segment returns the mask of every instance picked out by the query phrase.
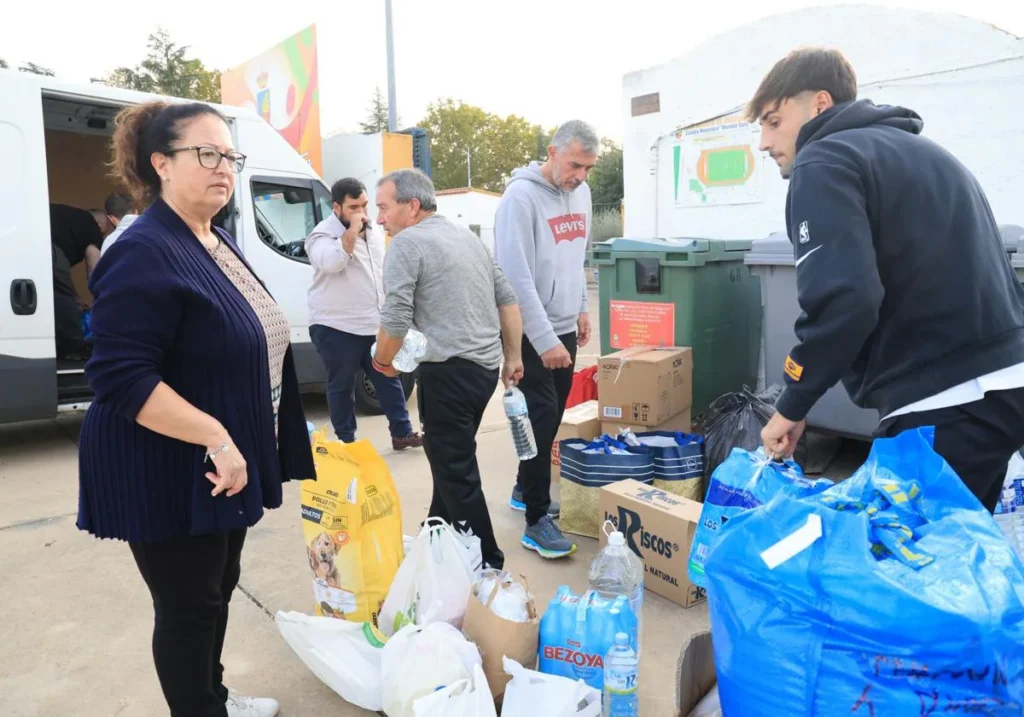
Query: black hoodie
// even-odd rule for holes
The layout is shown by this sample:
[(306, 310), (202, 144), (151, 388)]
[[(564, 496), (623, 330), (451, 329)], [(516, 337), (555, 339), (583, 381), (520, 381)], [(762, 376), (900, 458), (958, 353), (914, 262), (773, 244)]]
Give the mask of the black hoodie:
[(802, 420), (820, 397), (841, 379), (856, 405), (879, 410), (881, 416), (980, 376), (1024, 361), (1024, 291), (1015, 276), (983, 190), (970, 171), (942, 147), (919, 135), (924, 123), (914, 111), (863, 100), (835, 106), (808, 122), (800, 131), (786, 207), (787, 228), (794, 249), (801, 314), (795, 326), (799, 342), (785, 362), (786, 389), (777, 404), (780, 414), (791, 420)]

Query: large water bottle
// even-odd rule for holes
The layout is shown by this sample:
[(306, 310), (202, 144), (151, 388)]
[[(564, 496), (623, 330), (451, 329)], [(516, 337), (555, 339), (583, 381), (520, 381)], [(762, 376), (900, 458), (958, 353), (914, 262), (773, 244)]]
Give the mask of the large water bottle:
[(626, 633), (620, 632), (615, 636), (615, 642), (605, 657), (604, 666), (603, 717), (638, 717), (638, 696), (637, 692), (638, 680), (639, 659), (637, 654), (630, 645), (630, 638)]
[(506, 415), (508, 419), (517, 455), (521, 461), (534, 459), (538, 454), (535, 438), (528, 412), (528, 408), (525, 396), (517, 387), (511, 386), (504, 394), (503, 402)]
[(626, 544), (624, 534), (614, 529), (614, 524), (607, 520), (603, 526), (609, 542), (592, 561), (589, 573), (589, 588), (608, 600), (621, 595), (625, 595), (637, 620), (637, 634), (629, 636), (638, 656), (641, 651), (642, 619), (642, 610), (644, 594), (644, 563)]
[[(401, 348), (394, 357), (391, 365), (398, 371), (404, 373), (413, 373), (417, 368), (420, 361), (426, 354), (427, 341), (425, 336), (420, 332), (411, 328), (407, 333)], [(377, 343), (375, 341), (371, 347), (371, 356), (376, 354)]]

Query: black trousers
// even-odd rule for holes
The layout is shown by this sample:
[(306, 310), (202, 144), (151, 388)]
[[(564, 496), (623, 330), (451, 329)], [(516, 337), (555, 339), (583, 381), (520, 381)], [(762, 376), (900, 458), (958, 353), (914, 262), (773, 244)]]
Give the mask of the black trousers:
[(247, 531), (243, 529), (227, 533), (195, 536), (159, 543), (132, 543), (130, 547), (141, 574), (152, 595), (155, 611), (155, 623), (152, 646), (157, 674), (172, 717), (227, 717), (226, 702), (229, 693), (222, 683), (223, 667), (220, 661), (228, 619), (228, 604), (240, 577), (240, 558)]
[(989, 512), (994, 512), (1002, 487), (1009, 459), (1024, 443), (1024, 388), (990, 393), (981, 400), (969, 404), (919, 413), (907, 414), (882, 422), (876, 435), (892, 437), (906, 430), (924, 426), (935, 426), (935, 449), (957, 473), (968, 488), (982, 503)]
[(487, 369), (472, 362), (456, 358), (440, 363), (421, 363), (419, 369), (419, 403), (425, 451), (433, 476), (433, 496), (428, 516), (440, 518), (461, 530), (468, 528), (481, 540), (482, 557), (488, 566), (499, 569), (504, 566), (504, 555), (498, 547), (483, 490), (476, 454), (476, 436), (486, 408), (495, 391), (499, 376), (497, 369)]
[(577, 334), (571, 333), (559, 337), (572, 358), (572, 365), (567, 368), (551, 370), (545, 368), (539, 355), (530, 342), (524, 336), (522, 350), (525, 374), (518, 385), (525, 395), (539, 455), (533, 459), (520, 462), (517, 477), (517, 483), (522, 492), (526, 510), (526, 520), (529, 525), (534, 525), (547, 513), (551, 502), (551, 449), (561, 423), (573, 381), (577, 351)]

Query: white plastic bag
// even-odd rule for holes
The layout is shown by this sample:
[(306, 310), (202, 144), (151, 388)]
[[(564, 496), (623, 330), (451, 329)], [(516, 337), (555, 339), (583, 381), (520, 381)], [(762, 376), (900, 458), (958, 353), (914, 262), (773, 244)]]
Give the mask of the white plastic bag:
[(424, 610), (436, 602), (442, 606), (437, 618), (461, 629), (476, 573), (469, 566), (475, 554), (479, 556), (479, 538), (463, 538), (445, 521), (433, 518), (428, 520), (412, 544), (397, 573), (380, 612), (378, 622), (381, 632), (390, 637), (407, 624), (425, 625)]
[(531, 620), (529, 605), (533, 598), (524, 586), (515, 581), (510, 573), (491, 569), (482, 572), (479, 580), (474, 584), (473, 594), (497, 616), (512, 622), (525, 623)]
[(501, 717), (601, 717), (602, 696), (600, 691), (590, 687), (581, 680), (574, 682), (567, 678), (535, 672), (506, 657), (503, 661), (506, 672), (513, 677), (505, 692)]
[[(475, 668), (483, 664), (476, 646), (465, 638), (459, 630), (447, 623), (432, 621), (423, 626), (409, 625), (404, 627), (389, 640), (382, 652), (381, 675), (383, 709), (389, 717), (414, 717), (414, 704), (419, 698), (461, 681), (472, 681)], [(438, 605), (433, 604), (427, 618), (433, 618)]]
[(712, 689), (700, 702), (693, 710), (688, 717), (722, 717), (723, 713), (721, 708), (717, 683)]
[(376, 711), (382, 709), (381, 680), (381, 668), (384, 643), (369, 623), (354, 623), (327, 617), (308, 616), (301, 613), (278, 611), (275, 621), (280, 633), (299, 658), (320, 680), (348, 702), (367, 710)]
[(443, 689), (427, 695), (416, 700), (413, 711), (414, 717), (497, 717), (497, 711), (484, 673), (481, 666), (475, 665), (472, 680), (462, 680)]

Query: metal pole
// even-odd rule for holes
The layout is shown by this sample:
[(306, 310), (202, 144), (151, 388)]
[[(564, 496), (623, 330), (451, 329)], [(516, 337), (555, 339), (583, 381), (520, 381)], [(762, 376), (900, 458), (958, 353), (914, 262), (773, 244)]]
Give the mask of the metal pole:
[(471, 179), (471, 153), (469, 149), (463, 149), (467, 159), (467, 188), (472, 188)]
[(385, 0), (386, 26), (387, 65), (388, 79), (388, 125), (390, 133), (397, 131), (397, 115), (394, 60), (394, 46), (392, 26), (392, 5), (391, 0)]

